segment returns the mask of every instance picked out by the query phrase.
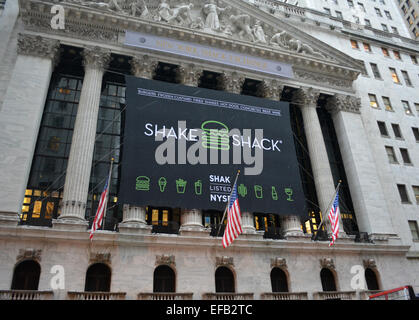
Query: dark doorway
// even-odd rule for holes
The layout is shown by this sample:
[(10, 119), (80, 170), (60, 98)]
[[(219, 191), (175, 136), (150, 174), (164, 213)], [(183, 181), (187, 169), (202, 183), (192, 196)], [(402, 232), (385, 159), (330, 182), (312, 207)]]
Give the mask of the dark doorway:
[(329, 269), (325, 268), (324, 267), (321, 271), (320, 276), (321, 276), (321, 280), (323, 291), (337, 291), (335, 279), (333, 273)]
[(365, 271), (365, 277), (368, 290), (379, 290), (379, 286), (376, 274), (372, 269), (368, 268), (366, 268)]
[(110, 292), (111, 275), (111, 271), (109, 267), (102, 263), (97, 263), (90, 266), (87, 271), (86, 275), (85, 292)]
[(276, 267), (277, 268), (273, 268), (271, 272), (271, 276), (272, 292), (288, 292), (288, 287), (287, 276), (285, 272), (281, 269)]
[(35, 261), (31, 260), (27, 260), (20, 263), (16, 266), (14, 271), (11, 290), (38, 290), (39, 281), (41, 269), (39, 264)]
[(175, 292), (175, 274), (172, 268), (163, 265), (156, 268), (154, 272), (153, 292)]
[(231, 292), (231, 293), (235, 292), (234, 276), (232, 271), (226, 267), (219, 267), (216, 271), (215, 276), (216, 288), (216, 292)]

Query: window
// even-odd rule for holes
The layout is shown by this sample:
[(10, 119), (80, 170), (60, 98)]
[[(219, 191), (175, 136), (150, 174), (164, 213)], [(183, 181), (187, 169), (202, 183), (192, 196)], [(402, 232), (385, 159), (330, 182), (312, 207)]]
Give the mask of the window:
[(393, 111), (393, 109), (389, 98), (387, 97), (382, 97), (385, 108), (385, 110), (389, 111)]
[(369, 19), (364, 19), (365, 25), (371, 27), (371, 23)]
[(331, 12), (329, 8), (324, 8), (325, 13), (329, 15), (331, 14)]
[(419, 142), (419, 128), (417, 128), (413, 127), (412, 129), (416, 142)]
[(371, 47), (369, 43), (365, 43), (364, 41), (363, 46), (365, 51), (370, 52), (371, 52)]
[(392, 26), (391, 28), (393, 33), (395, 34), (399, 34), (398, 29), (396, 27)]
[(359, 49), (358, 42), (355, 40), (350, 40), (351, 45), (353, 49)]
[(401, 101), (405, 112), (408, 115), (413, 115), (413, 114), (408, 101)]
[(225, 267), (218, 267), (216, 271), (215, 276), (216, 292), (228, 292), (232, 293), (235, 292), (235, 284), (234, 275), (232, 271), (229, 268)]
[(271, 278), (272, 292), (288, 292), (288, 285), (287, 276), (285, 272), (281, 269), (276, 267), (272, 269), (271, 274)]
[(381, 12), (379, 8), (375, 8), (376, 15), (380, 17), (382, 17), (382, 16)]
[(368, 290), (379, 290), (379, 288), (377, 276), (375, 272), (371, 269), (370, 268), (366, 268), (365, 271), (365, 278)]
[(370, 106), (374, 108), (379, 108), (379, 106), (377, 100), (376, 95), (372, 94), (367, 95), (369, 96), (370, 102)]
[(408, 221), (409, 226), (412, 236), (412, 240), (417, 241), (419, 240), (419, 230), (417, 221)]
[(378, 127), (381, 135), (387, 137), (389, 136), (385, 122), (379, 121), (377, 121)]
[(393, 68), (389, 68), (392, 78), (394, 83), (399, 84), (400, 84), (400, 80), (399, 80), (396, 70)]
[(404, 164), (406, 164), (411, 165), (412, 163), (407, 149), (405, 148), (400, 148), (400, 150)]
[(401, 56), (399, 51), (393, 51), (393, 53), (395, 57), (397, 60), (401, 60)]
[(326, 268), (323, 268), (320, 274), (322, 286), (323, 291), (337, 291), (337, 289), (334, 275), (333, 275), (332, 271)]
[(39, 265), (36, 261), (31, 260), (27, 260), (21, 262), (16, 266), (14, 270), (11, 289), (14, 290), (38, 290), (39, 281), (41, 269)]
[(381, 48), (384, 56), (386, 57), (390, 57), (390, 55), (388, 49), (384, 48)]
[(354, 4), (352, 0), (347, 0), (348, 6), (351, 8), (355, 7), (354, 6)]
[(419, 186), (412, 186), (413, 192), (414, 190), (414, 194), (416, 201), (416, 203), (419, 204)]
[(392, 20), (392, 17), (389, 11), (384, 11), (386, 16), (389, 20)]
[(95, 263), (89, 267), (86, 274), (85, 291), (88, 292), (110, 292), (111, 276), (111, 271), (109, 267), (105, 264), (101, 263)]
[(382, 79), (377, 64), (373, 63), (370, 63), (371, 68), (374, 76), (376, 79)]
[(336, 13), (337, 18), (342, 19), (343, 19), (343, 16), (341, 11), (335, 11)]
[(395, 154), (394, 148), (390, 146), (385, 146), (385, 149), (390, 163), (395, 164), (397, 164), (398, 163), (397, 158)]
[(401, 72), (407, 86), (412, 86), (412, 83), (408, 74), (407, 71), (401, 70)]
[(172, 268), (168, 266), (164, 265), (162, 265), (157, 267), (154, 271), (153, 280), (153, 291), (154, 293), (165, 292), (172, 292), (172, 293), (176, 292), (175, 286), (176, 282), (175, 274)]
[(401, 127), (397, 124), (391, 124), (394, 134), (396, 138), (403, 139), (400, 128)]
[(381, 24), (383, 31), (388, 32), (388, 28), (387, 25), (383, 24)]
[(416, 112), (419, 117), (419, 103), (415, 103), (414, 105), (415, 105)]
[(405, 185), (399, 184), (397, 186), (401, 200), (402, 203), (410, 203), (407, 192), (406, 187)]
[(418, 61), (416, 56), (414, 55), (410, 55), (411, 59), (413, 64), (418, 64)]

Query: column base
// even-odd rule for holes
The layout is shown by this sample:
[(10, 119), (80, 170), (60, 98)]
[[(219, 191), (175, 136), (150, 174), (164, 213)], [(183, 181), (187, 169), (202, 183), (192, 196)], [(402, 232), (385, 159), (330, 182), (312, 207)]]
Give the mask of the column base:
[(151, 234), (151, 232), (152, 226), (146, 224), (141, 222), (123, 222), (118, 225), (119, 233), (124, 234), (131, 234), (140, 235)]
[(53, 229), (57, 230), (70, 231), (75, 231), (82, 232), (87, 231), (89, 223), (85, 220), (77, 218), (61, 218), (57, 219), (53, 219), (52, 221)]
[(13, 226), (17, 226), (20, 220), (18, 213), (14, 212), (0, 212), (0, 225), (3, 226), (9, 226), (7, 227)]
[(204, 236), (205, 231), (206, 232), (205, 228), (201, 225), (182, 225), (179, 230), (179, 234), (182, 236)]
[(307, 239), (311, 239), (312, 234), (304, 234), (303, 232), (299, 231), (289, 231), (284, 234), (284, 236), (285, 240), (290, 241), (301, 241)]

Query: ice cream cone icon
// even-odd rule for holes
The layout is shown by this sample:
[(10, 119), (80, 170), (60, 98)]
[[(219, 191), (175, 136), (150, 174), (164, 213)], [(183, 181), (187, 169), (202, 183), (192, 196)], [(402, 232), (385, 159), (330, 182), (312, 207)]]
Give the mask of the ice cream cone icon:
[(167, 181), (165, 177), (161, 177), (158, 181), (158, 184), (161, 192), (164, 192), (167, 184)]

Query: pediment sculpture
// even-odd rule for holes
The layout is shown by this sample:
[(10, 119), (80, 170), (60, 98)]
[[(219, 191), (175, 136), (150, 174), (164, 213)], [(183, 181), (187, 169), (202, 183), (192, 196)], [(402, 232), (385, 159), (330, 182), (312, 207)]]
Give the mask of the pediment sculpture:
[(227, 1), (219, 0), (197, 1), (199, 0), (160, 0), (158, 1), (150, 0), (56, 0), (53, 2), (59, 2), (79, 5), (114, 13), (193, 29), (222, 36), (229, 38), (256, 43), (272, 47), (276, 47), (299, 54), (311, 56), (319, 58), (329, 58), (308, 44), (296, 38), (286, 30), (279, 30), (253, 17), (237, 8), (233, 8), (229, 6)]

